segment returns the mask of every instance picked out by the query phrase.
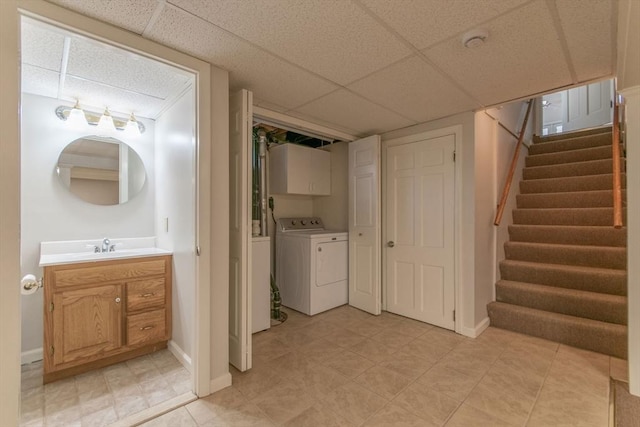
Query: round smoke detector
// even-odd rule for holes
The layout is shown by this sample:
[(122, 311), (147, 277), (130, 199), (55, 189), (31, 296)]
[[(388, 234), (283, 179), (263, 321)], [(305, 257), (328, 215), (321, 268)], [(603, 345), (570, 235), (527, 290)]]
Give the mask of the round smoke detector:
[(476, 29), (478, 30), (473, 30), (466, 33), (462, 36), (462, 44), (467, 48), (477, 48), (483, 45), (489, 34), (486, 29)]

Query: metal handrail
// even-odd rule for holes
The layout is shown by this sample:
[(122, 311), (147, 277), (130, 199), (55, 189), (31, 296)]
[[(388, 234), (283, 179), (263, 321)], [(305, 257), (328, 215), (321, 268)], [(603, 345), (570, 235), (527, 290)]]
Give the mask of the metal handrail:
[(617, 100), (614, 103), (612, 137), (612, 155), (613, 167), (612, 171), (613, 175), (613, 226), (620, 229), (623, 225), (622, 204), (621, 168), (620, 163), (621, 154), (620, 153), (620, 136), (619, 113), (619, 106)]
[(500, 223), (503, 215), (510, 189), (518, 160), (521, 147), (530, 114), (533, 104), (533, 98), (528, 101), (529, 102), (527, 109), (521, 129), (519, 134), (516, 149), (515, 149), (511, 164), (505, 183), (500, 201), (498, 205), (496, 216), (494, 221), (494, 225), (498, 226)]

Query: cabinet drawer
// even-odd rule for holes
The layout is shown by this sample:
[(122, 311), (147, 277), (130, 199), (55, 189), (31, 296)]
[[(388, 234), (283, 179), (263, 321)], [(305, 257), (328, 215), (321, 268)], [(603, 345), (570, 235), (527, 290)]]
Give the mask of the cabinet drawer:
[(162, 308), (165, 303), (165, 282), (164, 278), (156, 278), (154, 279), (141, 280), (127, 283), (126, 287), (127, 299), (127, 312), (144, 310), (154, 308)]
[(166, 268), (165, 259), (153, 259), (155, 260), (128, 262), (126, 263), (121, 261), (113, 262), (104, 261), (95, 265), (83, 267), (67, 266), (53, 271), (55, 287), (77, 286), (140, 278), (145, 276), (160, 275), (165, 274)]
[(165, 309), (161, 309), (153, 311), (141, 313), (127, 316), (127, 345), (136, 345), (144, 343), (148, 343), (165, 340), (166, 338), (166, 324)]

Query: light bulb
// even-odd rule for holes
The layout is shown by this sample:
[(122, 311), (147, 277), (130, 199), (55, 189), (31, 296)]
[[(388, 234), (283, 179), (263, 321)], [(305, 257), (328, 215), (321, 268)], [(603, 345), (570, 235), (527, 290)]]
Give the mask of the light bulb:
[(114, 133), (116, 129), (114, 124), (113, 119), (107, 108), (106, 108), (103, 114), (100, 118), (97, 127), (97, 131), (99, 135), (110, 134)]
[(126, 135), (130, 137), (139, 137), (141, 134), (138, 123), (133, 113), (131, 113), (130, 117), (125, 127), (124, 131), (125, 135)]
[(85, 128), (88, 124), (84, 111), (80, 108), (79, 101), (77, 101), (74, 107), (70, 110), (69, 115), (67, 119), (68, 126), (74, 129), (79, 130)]

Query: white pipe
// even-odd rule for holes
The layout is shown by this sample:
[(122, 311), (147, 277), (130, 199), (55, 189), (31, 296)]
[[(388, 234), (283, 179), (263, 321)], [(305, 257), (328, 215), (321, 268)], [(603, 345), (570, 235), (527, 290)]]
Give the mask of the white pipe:
[(259, 190), (260, 221), (260, 236), (268, 236), (267, 227), (267, 211), (266, 188), (266, 157), (267, 145), (266, 132), (262, 128), (258, 130), (259, 144), (259, 166), (258, 166), (260, 175)]

